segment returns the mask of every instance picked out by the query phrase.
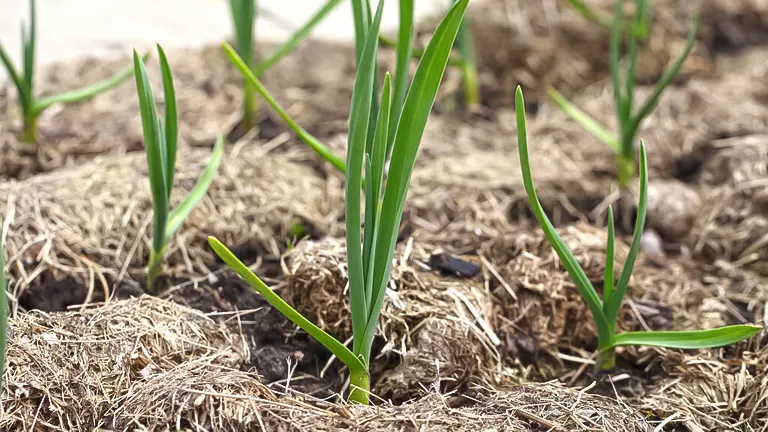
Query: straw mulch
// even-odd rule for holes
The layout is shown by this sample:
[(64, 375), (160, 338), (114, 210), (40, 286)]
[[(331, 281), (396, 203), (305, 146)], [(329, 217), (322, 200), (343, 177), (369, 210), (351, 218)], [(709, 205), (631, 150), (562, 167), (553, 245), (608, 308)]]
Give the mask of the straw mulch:
[(398, 430), (459, 431), (482, 430), (526, 431), (539, 429), (584, 431), (593, 429), (649, 431), (649, 425), (620, 401), (565, 389), (554, 384), (530, 384), (499, 392), (485, 389), (475, 392), (481, 400), (466, 399), (455, 408), (456, 398), (434, 394), (399, 407), (383, 403), (375, 407), (354, 407), (318, 400), (283, 389), (280, 394), (262, 384), (254, 371), (239, 371), (244, 353), (240, 337), (227, 331), (199, 312), (151, 297), (143, 297), (76, 312), (23, 314), (9, 323), (13, 333), (8, 348), (8, 366), (0, 399), (0, 428), (5, 430), (86, 431), (95, 430), (144, 430), (279, 431)]

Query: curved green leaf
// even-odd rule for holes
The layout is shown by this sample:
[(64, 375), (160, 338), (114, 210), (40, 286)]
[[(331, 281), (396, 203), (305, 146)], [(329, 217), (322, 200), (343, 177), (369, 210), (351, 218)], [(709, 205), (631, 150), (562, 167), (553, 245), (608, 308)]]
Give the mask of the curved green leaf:
[(160, 64), (163, 80), (164, 102), (165, 108), (165, 120), (162, 124), (163, 126), (165, 143), (164, 147), (166, 166), (166, 172), (167, 194), (170, 200), (172, 188), (173, 190), (177, 149), (178, 127), (178, 118), (175, 91), (171, 69), (168, 63), (166, 55), (159, 43), (157, 46)]
[(28, 33), (22, 24), (23, 62), (24, 60), (24, 78), (26, 83), (26, 87), (30, 89), (30, 93), (33, 88), (34, 78), (35, 47), (36, 45), (36, 0), (30, 0), (29, 4), (30, 24), (29, 31)]
[(603, 306), (603, 310), (609, 323), (615, 325), (621, 306), (622, 302), (627, 290), (635, 262), (637, 256), (639, 252), (646, 219), (648, 194), (647, 195), (648, 172), (645, 143), (641, 139), (640, 152), (640, 187), (636, 221), (634, 229), (632, 242), (619, 279), (615, 289), (610, 298), (605, 301)]
[(25, 79), (22, 78), (8, 55), (0, 43), (0, 58), (9, 75), (17, 90), (19, 97), (19, 102), (21, 106), (24, 117), (26, 118), (29, 114), (32, 105), (31, 94), (32, 89), (27, 87)]
[(152, 193), (154, 216), (152, 248), (154, 252), (158, 253), (164, 250), (165, 244), (165, 235), (169, 212), (169, 205), (167, 191), (167, 181), (163, 156), (164, 138), (162, 134), (155, 103), (144, 63), (136, 51), (134, 49), (134, 71), (138, 95), (149, 174), (150, 185)]
[(542, 229), (547, 239), (561, 260), (591, 312), (597, 328), (599, 345), (601, 349), (612, 340), (615, 327), (604, 315), (600, 298), (585, 273), (560, 236), (545, 213), (539, 200), (534, 186), (528, 152), (525, 107), (522, 89), (518, 86), (516, 92), (516, 101), (515, 105), (517, 125), (519, 156), (524, 186), (528, 197), (530, 206), (538, 223)]
[(361, 360), (344, 345), (318, 327), (299, 313), (274, 292), (249, 269), (225, 246), (217, 239), (213, 237), (208, 237), (208, 241), (211, 247), (218, 256), (247, 283), (283, 315), (328, 349), (348, 367), (353, 374), (366, 373), (366, 369)]
[[(54, 95), (36, 100), (31, 108), (32, 114), (37, 115), (54, 104), (65, 104), (79, 102), (93, 97), (117, 86), (130, 77), (134, 72), (134, 67), (129, 67), (113, 77), (83, 88)], [(149, 57), (150, 53), (146, 53), (141, 59), (145, 62)]]
[(550, 88), (546, 91), (550, 97), (557, 106), (574, 120), (582, 126), (585, 130), (610, 147), (615, 153), (619, 154), (621, 150), (618, 140), (612, 133), (602, 126), (588, 114), (576, 106), (571, 103), (554, 88)]
[(296, 123), (292, 118), (279, 104), (264, 86), (256, 76), (253, 71), (239, 56), (231, 45), (225, 42), (222, 46), (227, 56), (240, 73), (253, 85), (256, 90), (299, 138), (323, 158), (343, 173), (346, 171), (346, 164), (344, 159), (334, 154), (332, 150)]
[(224, 136), (218, 135), (212, 154), (207, 166), (192, 189), (180, 204), (170, 212), (168, 223), (165, 235), (165, 241), (168, 242), (170, 238), (192, 211), (200, 200), (205, 196), (212, 183), (222, 159), (225, 147), (225, 141)]
[(613, 343), (606, 348), (610, 349), (619, 346), (631, 345), (660, 347), (682, 349), (695, 349), (714, 348), (729, 345), (756, 335), (763, 328), (753, 325), (734, 325), (708, 330), (677, 331), (633, 332), (627, 332), (616, 334)]
[(256, 76), (260, 76), (274, 65), (289, 53), (295, 50), (298, 45), (309, 36), (314, 29), (337, 5), (341, 3), (341, 0), (328, 0), (305, 24), (292, 34), (290, 38), (284, 42), (277, 48), (266, 58), (260, 61), (253, 69)]
[[(363, 261), (363, 251), (361, 241), (361, 193), (364, 161), (369, 139), (370, 118), (375, 81), (379, 26), (384, 2), (380, 1), (363, 50), (358, 62), (350, 109), (345, 186), (345, 212), (350, 304), (353, 324), (354, 352), (360, 355), (363, 348), (363, 336), (369, 315), (370, 300), (366, 295), (365, 275), (368, 264)], [(370, 360), (366, 358), (366, 363)]]
[(606, 249), (606, 258), (604, 278), (603, 300), (604, 304), (609, 301), (614, 289), (614, 262), (615, 264), (614, 249), (615, 232), (614, 223), (614, 216), (612, 206), (608, 206), (608, 229)]
[(468, 6), (468, 0), (460, 0), (451, 7), (435, 31), (419, 64), (406, 97), (400, 117), (393, 146), (390, 166), (385, 188), (379, 225), (379, 240), (376, 245), (376, 265), (374, 273), (373, 304), (371, 310), (376, 312), (369, 317), (365, 332), (365, 341), (368, 345), (372, 340), (378, 320), (391, 269), (391, 265), (408, 188), (416, 157), (426, 124), (432, 109), (458, 30)]
[(392, 99), (392, 103), (390, 117), (390, 126), (388, 134), (387, 155), (391, 154), (392, 147), (404, 101), (408, 91), (410, 80), (410, 61), (412, 53), (412, 49), (414, 18), (414, 0), (401, 0), (399, 3), (399, 33), (398, 40), (396, 44), (396, 69), (394, 77), (394, 94)]
[(256, 18), (256, 9), (255, 0), (229, 0), (230, 10), (234, 26), (237, 51), (249, 66), (253, 67), (253, 44), (254, 22)]

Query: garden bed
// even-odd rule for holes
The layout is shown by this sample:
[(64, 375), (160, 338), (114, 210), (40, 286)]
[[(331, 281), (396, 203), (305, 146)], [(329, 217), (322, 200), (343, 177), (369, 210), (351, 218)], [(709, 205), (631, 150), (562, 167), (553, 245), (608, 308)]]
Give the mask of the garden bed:
[[(527, 89), (531, 162), (541, 201), (591, 281), (602, 280), (606, 243), (605, 214), (610, 203), (617, 211), (616, 262), (626, 259), (634, 209), (634, 189), (619, 194), (612, 152), (544, 98), (544, 90), (552, 84), (604, 124), (613, 125), (613, 102), (608, 75), (608, 31), (590, 24), (563, 6), (554, 16), (542, 2), (492, 0), (472, 7), (483, 101), (481, 109), (468, 113), (461, 107), (459, 73), (449, 70), (423, 139), (406, 206), (388, 294), (377, 331), (372, 375), (374, 407), (348, 406), (338, 392), (346, 387), (346, 370), (327, 350), (297, 329), (216, 259), (205, 240), (216, 235), (296, 308), (341, 341), (349, 339), (346, 250), (344, 246), (344, 177), (298, 141), (275, 115), (262, 108), (258, 128), (230, 144), (212, 187), (169, 244), (163, 293), (153, 298), (142, 293), (151, 241), (152, 207), (135, 86), (131, 81), (88, 102), (46, 112), (40, 122), (40, 149), (34, 152), (20, 142), (12, 87), (0, 88), (0, 212), (3, 216), (11, 311), (8, 365), (0, 398), (1, 430), (217, 430), (650, 431), (666, 420), (663, 431), (761, 430), (768, 421), (768, 353), (766, 333), (724, 349), (685, 352), (635, 347), (618, 350), (618, 367), (609, 374), (592, 372), (597, 338), (586, 306), (530, 213), (519, 169), (512, 94), (518, 83)], [(703, 1), (699, 38), (678, 83), (666, 92), (638, 135), (647, 142), (650, 170), (648, 233), (619, 320), (621, 330), (711, 328), (728, 324), (768, 322), (768, 31), (759, 25), (768, 12), (760, 2)], [(217, 46), (201, 50), (168, 53), (176, 79), (181, 128), (175, 198), (184, 197), (205, 165), (217, 132), (236, 131), (240, 78)], [(310, 41), (265, 75), (265, 84), (301, 125), (341, 153), (344, 149), (354, 67), (354, 48)], [(654, 3), (655, 33), (641, 56), (640, 84), (652, 82), (683, 46), (693, 7), (669, 0)], [(128, 65), (128, 58), (109, 62), (90, 60), (42, 69), (39, 81), (45, 93), (97, 80)], [(446, 256), (462, 261), (470, 274), (456, 275), (445, 263)], [(390, 69), (391, 53), (382, 52), (382, 66)]]

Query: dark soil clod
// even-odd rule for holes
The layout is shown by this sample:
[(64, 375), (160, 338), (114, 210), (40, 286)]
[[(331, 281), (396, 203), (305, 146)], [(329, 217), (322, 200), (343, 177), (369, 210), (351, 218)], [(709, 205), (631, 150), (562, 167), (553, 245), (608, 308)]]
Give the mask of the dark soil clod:
[(439, 253), (431, 255), (429, 262), (430, 266), (435, 270), (438, 270), (445, 274), (448, 274), (470, 278), (474, 277), (480, 272), (481, 268), (479, 265), (467, 261), (448, 254)]

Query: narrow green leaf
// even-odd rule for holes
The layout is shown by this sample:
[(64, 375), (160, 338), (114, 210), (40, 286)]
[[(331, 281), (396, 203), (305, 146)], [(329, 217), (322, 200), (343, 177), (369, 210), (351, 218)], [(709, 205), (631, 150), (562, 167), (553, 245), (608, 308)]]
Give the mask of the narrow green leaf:
[(568, 0), (568, 2), (581, 16), (587, 20), (595, 23), (603, 27), (607, 28), (611, 28), (611, 21), (608, 19), (599, 15), (593, 8), (589, 6), (582, 0)]
[(178, 130), (178, 117), (174, 84), (171, 70), (165, 52), (159, 44), (157, 46), (159, 57), (163, 80), (164, 102), (165, 108), (165, 119), (163, 123), (165, 146), (165, 152), (167, 196), (170, 198), (174, 183), (174, 178), (177, 148)]
[(212, 183), (222, 159), (225, 147), (225, 137), (220, 134), (217, 138), (211, 157), (205, 169), (198, 179), (196, 183), (181, 203), (175, 208), (170, 213), (165, 236), (167, 243), (171, 237), (189, 215), (198, 203), (206, 194)]
[(234, 26), (237, 52), (251, 68), (253, 66), (253, 43), (254, 23), (256, 16), (256, 9), (255, 0), (230, 0), (230, 10), (232, 17)]
[(456, 41), (463, 60), (461, 69), (462, 69), (464, 92), (465, 102), (467, 106), (472, 107), (480, 104), (480, 97), (476, 63), (474, 48), (474, 42), (471, 29), (471, 20), (469, 16), (465, 16), (458, 33)]
[(460, 0), (451, 7), (435, 31), (418, 66), (405, 100), (394, 142), (388, 175), (383, 199), (379, 225), (379, 240), (376, 245), (373, 295), (374, 305), (370, 309), (375, 312), (369, 317), (365, 332), (365, 343), (370, 344), (374, 335), (391, 270), (391, 265), (409, 184), (420, 142), (440, 85), (460, 25), (467, 8), (469, 0)]
[[(363, 260), (363, 254), (361, 238), (361, 194), (364, 159), (368, 145), (368, 138), (373, 89), (376, 71), (376, 62), (378, 46), (378, 33), (384, 1), (380, 1), (375, 18), (369, 30), (368, 37), (358, 64), (350, 108), (345, 187), (345, 211), (350, 303), (353, 323), (354, 353), (361, 354), (363, 336), (368, 317), (369, 303), (366, 297), (365, 278), (367, 264)], [(370, 360), (365, 358), (366, 364)]]
[[(379, 41), (381, 46), (393, 49), (396, 49), (399, 43), (399, 41), (389, 38), (384, 35), (379, 35)], [(458, 55), (451, 55), (448, 61), (448, 65), (454, 67), (461, 67), (463, 63), (463, 59)], [(420, 59), (424, 53), (424, 49), (417, 47), (412, 47), (411, 53), (411, 57), (416, 59)]]
[(29, 5), (30, 23), (29, 32), (27, 32), (24, 25), (22, 25), (23, 56), (24, 64), (24, 78), (26, 83), (26, 87), (29, 88), (31, 93), (34, 88), (34, 78), (35, 46), (36, 44), (36, 0), (30, 0)]
[[(384, 169), (387, 155), (388, 137), (391, 107), (391, 75), (386, 72), (381, 99), (381, 109), (376, 124), (376, 139), (373, 146), (373, 153), (367, 155), (367, 164), (365, 188), (366, 209), (364, 230), (363, 253), (363, 261), (365, 269), (365, 286), (366, 300), (369, 308), (374, 305), (372, 299), (374, 278), (375, 248), (378, 241), (378, 234), (379, 214), (381, 202), (381, 195), (384, 177)], [(374, 313), (370, 308), (369, 315)]]
[(368, 31), (370, 24), (370, 5), (368, 0), (352, 0), (352, 4), (354, 23), (356, 55), (356, 61), (359, 61), (362, 55), (367, 39)]
[(618, 282), (611, 298), (606, 300), (603, 308), (605, 315), (610, 323), (616, 323), (623, 299), (627, 291), (636, 258), (639, 252), (641, 242), (645, 224), (647, 208), (647, 193), (648, 173), (645, 144), (641, 139), (640, 154), (640, 187), (638, 207), (632, 242)]
[(677, 76), (684, 62), (690, 53), (696, 41), (696, 37), (699, 21), (698, 14), (694, 14), (692, 21), (692, 27), (688, 37), (683, 51), (670, 68), (663, 73), (652, 94), (648, 97), (635, 116), (631, 120), (629, 131), (629, 136), (634, 136), (643, 121), (657, 105), (660, 97), (663, 92)]
[(334, 154), (332, 150), (296, 123), (291, 117), (279, 104), (275, 99), (263, 85), (253, 72), (237, 54), (233, 47), (225, 42), (222, 46), (227, 56), (240, 73), (253, 85), (255, 89), (300, 139), (317, 153), (343, 173), (346, 171), (346, 164), (344, 159)]
[(138, 95), (149, 174), (150, 185), (152, 193), (154, 214), (152, 249), (156, 253), (163, 251), (165, 246), (165, 235), (169, 212), (169, 206), (165, 172), (165, 166), (162, 155), (162, 150), (164, 137), (160, 132), (160, 125), (152, 92), (144, 63), (134, 49), (134, 63), (135, 77)]
[(20, 105), (21, 105), (23, 114), (25, 118), (28, 117), (31, 106), (31, 89), (26, 86), (26, 82), (20, 75), (1, 44), (0, 45), (0, 58), (17, 90)]
[(633, 141), (634, 137), (626, 135), (634, 107), (634, 93), (636, 81), (636, 74), (637, 52), (638, 48), (637, 39), (633, 32), (629, 32), (627, 45), (628, 45), (627, 55), (628, 63), (625, 81), (625, 99), (623, 103), (623, 112), (620, 125), (621, 129), (621, 155), (626, 158), (631, 158), (633, 151)]
[(538, 223), (542, 229), (548, 241), (558, 255), (591, 312), (597, 328), (599, 344), (601, 348), (612, 340), (614, 328), (606, 318), (603, 312), (600, 298), (583, 270), (546, 215), (535, 190), (528, 153), (526, 120), (524, 99), (522, 89), (518, 86), (516, 92), (516, 101), (515, 105), (517, 125), (519, 156), (524, 186), (528, 197), (530, 206)]
[(352, 373), (361, 373), (367, 371), (361, 360), (344, 345), (318, 327), (299, 313), (274, 292), (237, 258), (230, 250), (214, 237), (209, 237), (208, 242), (214, 251), (227, 265), (283, 315), (328, 349), (348, 367)]
[(613, 348), (618, 346), (635, 345), (650, 346), (681, 349), (697, 349), (714, 348), (729, 345), (751, 337), (757, 334), (763, 328), (753, 325), (734, 325), (708, 330), (677, 331), (631, 332), (617, 333), (613, 342), (608, 348)]
[(321, 9), (318, 10), (305, 24), (292, 34), (290, 38), (284, 42), (278, 47), (266, 58), (261, 61), (254, 68), (254, 72), (257, 77), (261, 75), (273, 66), (290, 52), (294, 51), (299, 44), (310, 36), (315, 27), (333, 11), (336, 6), (341, 3), (341, 0), (328, 0)]
[(407, 94), (410, 82), (410, 61), (413, 49), (412, 48), (414, 29), (414, 0), (400, 0), (399, 5), (399, 31), (398, 40), (396, 44), (396, 69), (394, 77), (394, 97), (393, 95), (390, 117), (390, 129), (388, 135), (387, 155), (391, 154), (392, 147), (404, 101)]
[(603, 304), (607, 303), (612, 295), (614, 288), (614, 264), (615, 260), (614, 253), (615, 227), (614, 229), (614, 216), (612, 206), (608, 206), (608, 229), (606, 251), (606, 258), (604, 278), (604, 287)]
[[(99, 94), (118, 86), (124, 81), (131, 77), (134, 72), (133, 67), (128, 67), (123, 71), (111, 78), (79, 89), (58, 94), (36, 100), (31, 108), (32, 114), (37, 115), (54, 104), (66, 104), (78, 102), (91, 98)], [(150, 57), (148, 52), (141, 58), (144, 62)]]
[(550, 88), (546, 91), (550, 97), (557, 106), (590, 133), (598, 139), (610, 147), (615, 153), (619, 154), (621, 150), (618, 140), (612, 133), (602, 126), (588, 114), (572, 104), (554, 88)]

